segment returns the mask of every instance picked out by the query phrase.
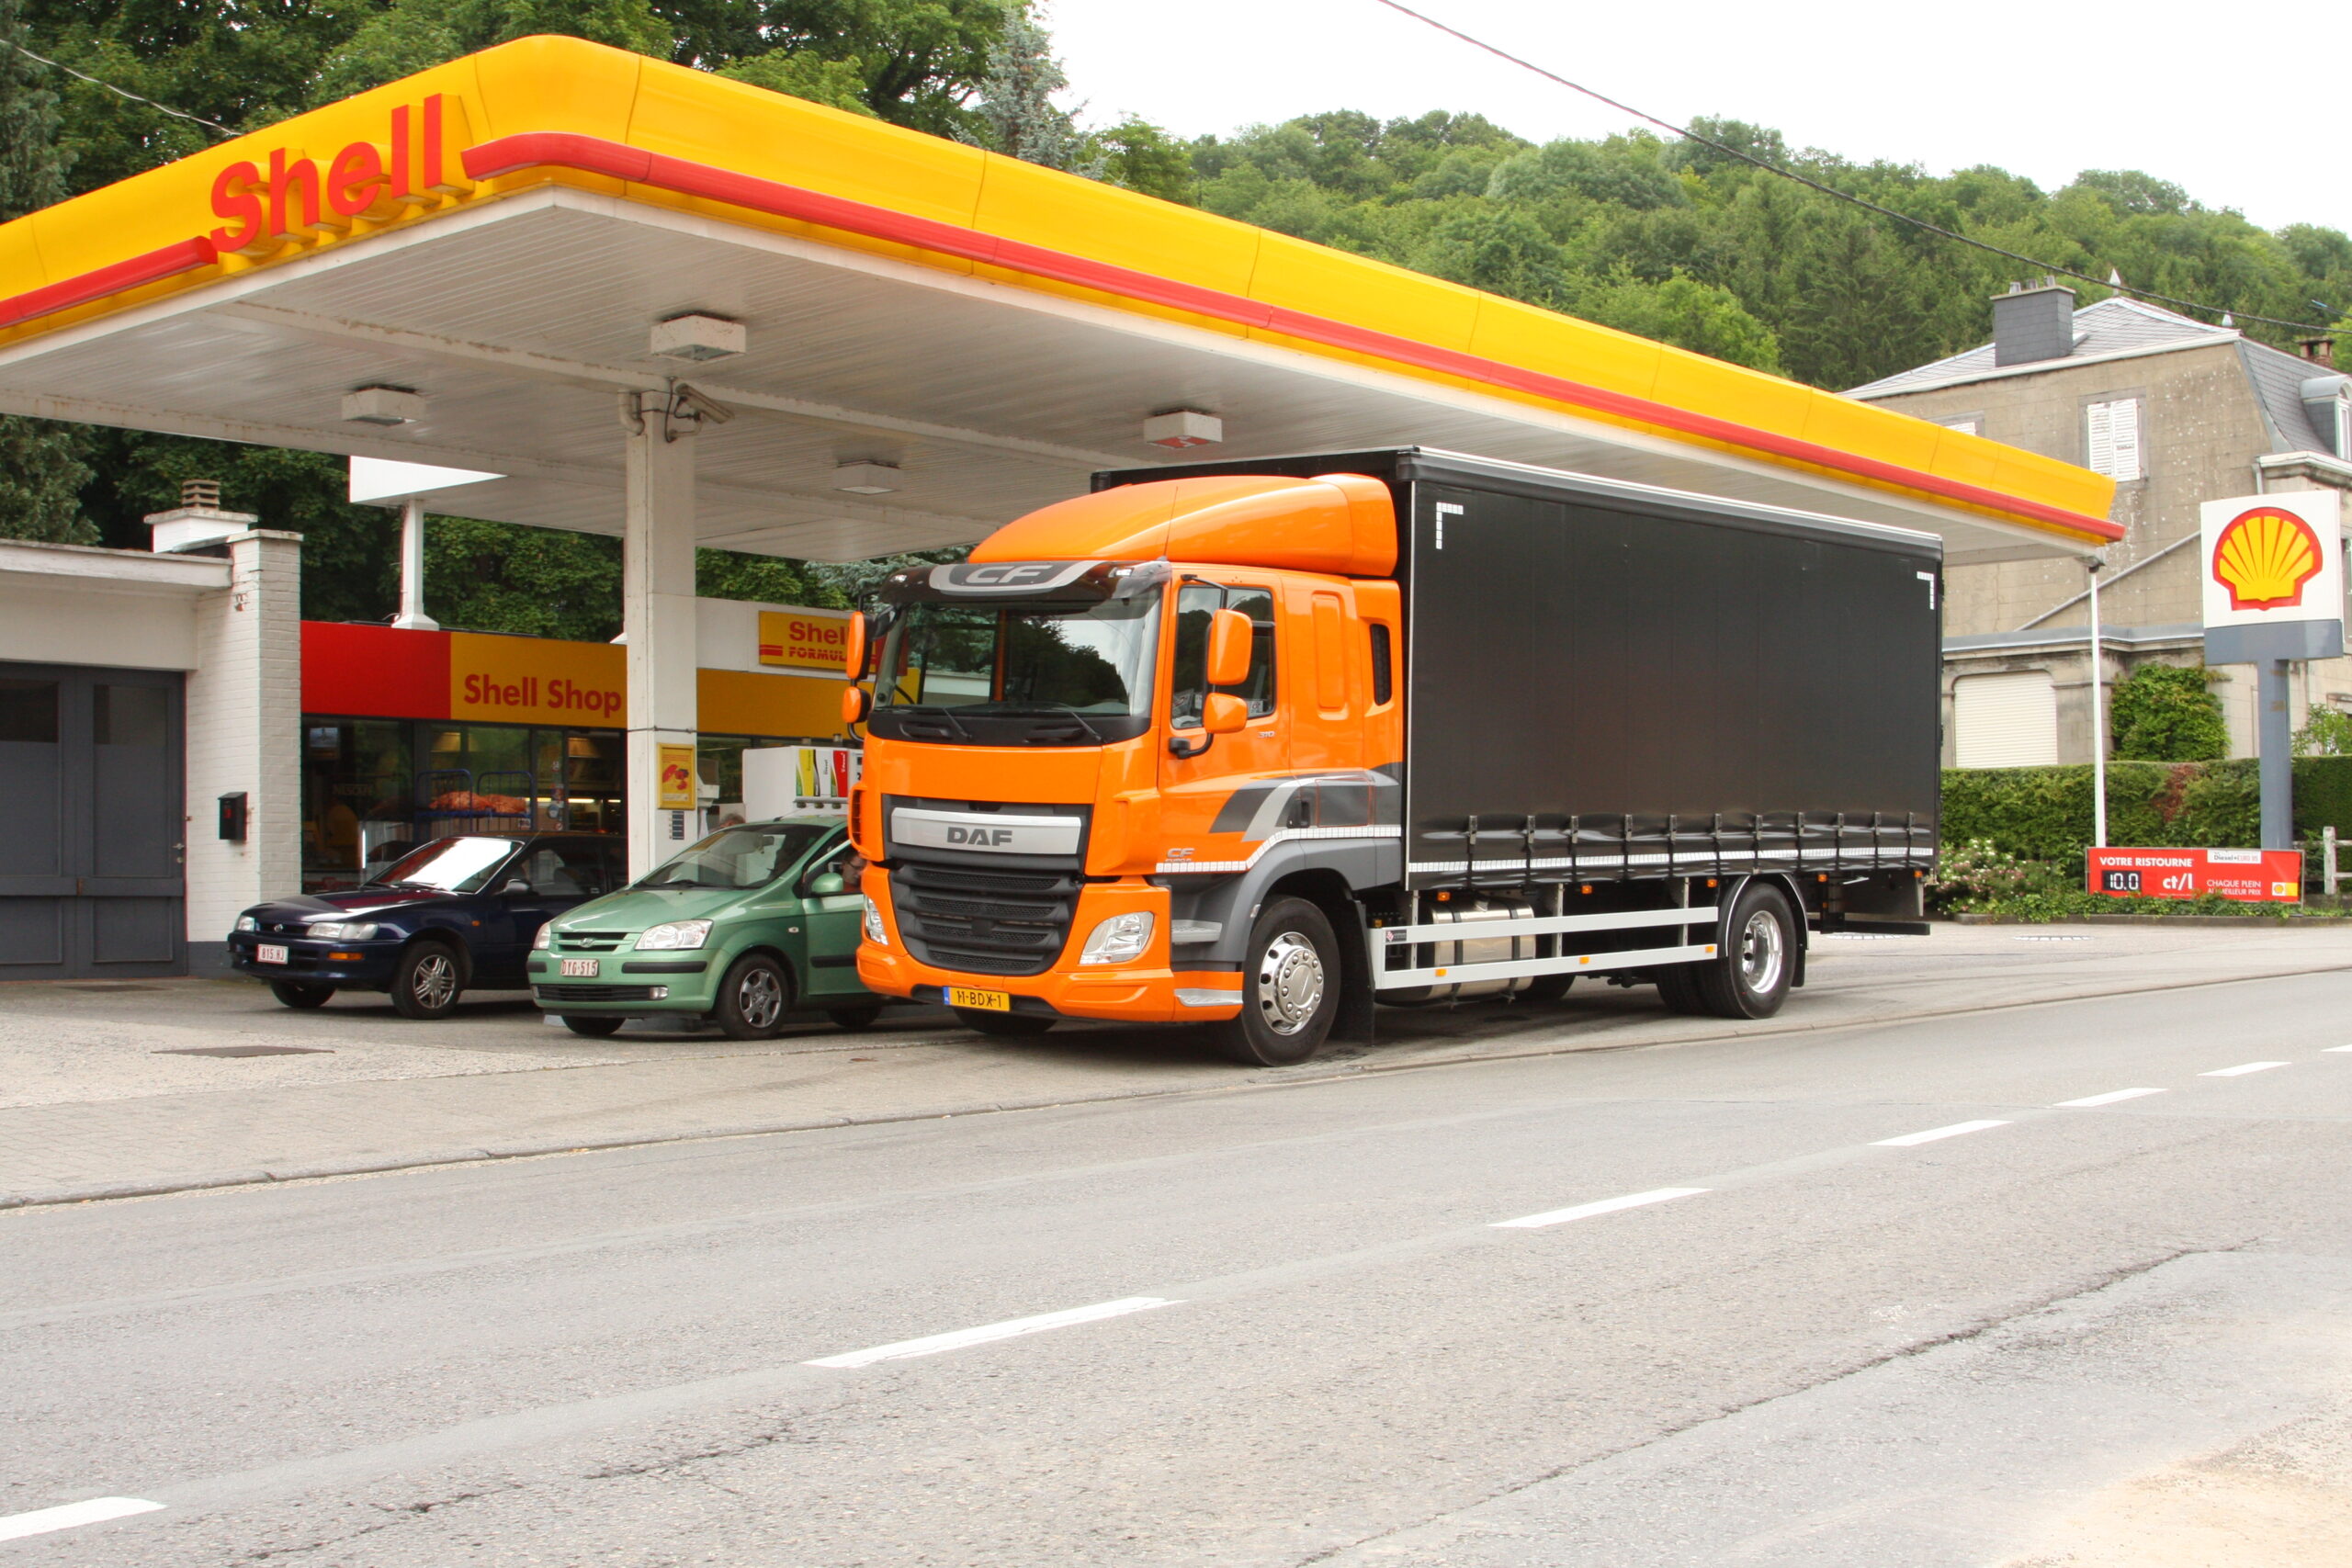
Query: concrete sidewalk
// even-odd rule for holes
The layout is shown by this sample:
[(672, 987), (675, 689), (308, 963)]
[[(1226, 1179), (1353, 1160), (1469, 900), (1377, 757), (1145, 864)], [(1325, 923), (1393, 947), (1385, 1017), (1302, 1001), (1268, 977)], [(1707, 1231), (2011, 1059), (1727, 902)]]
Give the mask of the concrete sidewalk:
[[(398, 1019), (380, 997), (343, 997), (318, 1012), (288, 1011), (250, 982), (209, 980), (0, 986), (0, 1208), (632, 1144), (964, 1114), (1096, 1100), (1203, 1091), (1469, 1060), (1835, 1028), (2026, 1003), (2352, 968), (2352, 929), (2246, 922), (2245, 929), (2135, 927), (1939, 927), (1929, 938), (1816, 938), (1809, 984), (1775, 1020), (1747, 1023), (1675, 1017), (1657, 1008), (1653, 990), (1584, 983), (1558, 1005), (1471, 1004), (1455, 1010), (1379, 1010), (1379, 1038), (1293, 1069), (1245, 1070), (1218, 1059), (1194, 1033), (1069, 1024), (1039, 1040), (1006, 1041), (969, 1035), (936, 1010), (903, 1010), (861, 1035), (814, 1021), (771, 1043), (630, 1029), (594, 1042), (550, 1026), (520, 997), (468, 1003), (459, 1017), (431, 1025)], [(286, 1053), (220, 1057), (179, 1053), (258, 1047)]]

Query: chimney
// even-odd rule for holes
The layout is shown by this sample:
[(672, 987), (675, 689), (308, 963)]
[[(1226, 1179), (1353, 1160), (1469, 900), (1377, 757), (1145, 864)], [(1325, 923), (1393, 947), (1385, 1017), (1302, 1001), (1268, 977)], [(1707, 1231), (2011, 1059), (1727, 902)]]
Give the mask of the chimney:
[(2046, 278), (2041, 286), (2030, 288), (2014, 282), (2007, 292), (1993, 299), (1995, 362), (1997, 367), (2067, 357), (2074, 346), (2073, 318), (2077, 298), (2073, 290)]
[(2333, 335), (2322, 335), (2298, 340), (2298, 348), (2301, 357), (2324, 368), (2333, 369), (2335, 365), (2335, 347)]
[(155, 553), (177, 553), (201, 550), (232, 536), (247, 531), (259, 521), (257, 514), (224, 511), (220, 504), (220, 486), (218, 480), (198, 479), (183, 481), (179, 507), (146, 516), (144, 520), (151, 527), (151, 547)]

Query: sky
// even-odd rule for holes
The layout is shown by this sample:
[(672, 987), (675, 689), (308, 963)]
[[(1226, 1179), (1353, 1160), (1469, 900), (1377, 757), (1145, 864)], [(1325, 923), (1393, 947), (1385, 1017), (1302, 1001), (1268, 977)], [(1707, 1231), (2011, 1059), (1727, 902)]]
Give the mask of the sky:
[[(1815, 146), (1856, 159), (1917, 163), (1935, 173), (1991, 163), (2054, 190), (2085, 168), (2136, 168), (2178, 185), (2209, 208), (2234, 208), (2267, 229), (2303, 221), (2352, 231), (2352, 182), (2342, 175), (2348, 133), (2340, 85), (2352, 51), (2352, 6), (2323, 0), (2265, 0), (2242, 9), (2146, 6), (2086, 25), (2097, 10), (2048, 14), (2019, 6), (1701, 0), (1595, 6), (1559, 0), (1407, 0), (1417, 8), (1673, 124), (1708, 114), (1780, 128), (1792, 147)], [(1530, 141), (1604, 135), (1633, 124), (1625, 116), (1365, 0), (1051, 0), (1045, 12), (1086, 123), (1109, 123), (1128, 110), (1189, 137), (1342, 107), (1389, 118), (1440, 108), (1478, 112)]]

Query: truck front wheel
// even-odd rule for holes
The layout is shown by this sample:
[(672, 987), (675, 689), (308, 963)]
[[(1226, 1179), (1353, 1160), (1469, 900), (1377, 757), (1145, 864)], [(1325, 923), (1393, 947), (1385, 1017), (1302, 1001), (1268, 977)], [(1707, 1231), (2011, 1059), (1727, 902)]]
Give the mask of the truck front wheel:
[(1724, 943), (1715, 959), (1691, 969), (1697, 993), (1708, 1011), (1719, 1017), (1758, 1019), (1773, 1016), (1784, 1003), (1793, 975), (1797, 932), (1787, 897), (1768, 882), (1751, 881), (1744, 887), (1724, 928)]
[(1328, 1037), (1338, 1011), (1342, 974), (1337, 942), (1328, 918), (1315, 905), (1294, 897), (1270, 900), (1252, 924), (1242, 978), (1243, 1005), (1238, 1018), (1214, 1026), (1225, 1053), (1244, 1065), (1272, 1066), (1294, 1065), (1311, 1058)]

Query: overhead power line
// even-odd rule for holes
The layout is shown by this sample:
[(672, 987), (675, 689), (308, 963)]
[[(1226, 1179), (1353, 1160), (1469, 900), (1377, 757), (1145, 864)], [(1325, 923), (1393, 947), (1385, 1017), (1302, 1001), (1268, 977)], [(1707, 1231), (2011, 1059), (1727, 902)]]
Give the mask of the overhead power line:
[(105, 90), (127, 100), (143, 105), (167, 116), (208, 127), (225, 135), (233, 136), (241, 134), (232, 128), (210, 119), (174, 108), (88, 74), (71, 66), (38, 54), (14, 40), (4, 40), (20, 55), (42, 64), (62, 72), (79, 80)]
[[(1504, 61), (1595, 100), (1633, 118), (1847, 203), (1952, 241), (2033, 266), (2047, 273), (2067, 276), (2145, 299), (2216, 315), (2231, 315), (2227, 309), (2132, 288), (2083, 272), (2023, 254), (1876, 203), (1742, 150), (1711, 139), (1640, 110), (1394, 0), (1374, 2)], [(2324, 325), (2247, 313), (2241, 319), (2306, 332), (2324, 333), (2333, 330)]]

